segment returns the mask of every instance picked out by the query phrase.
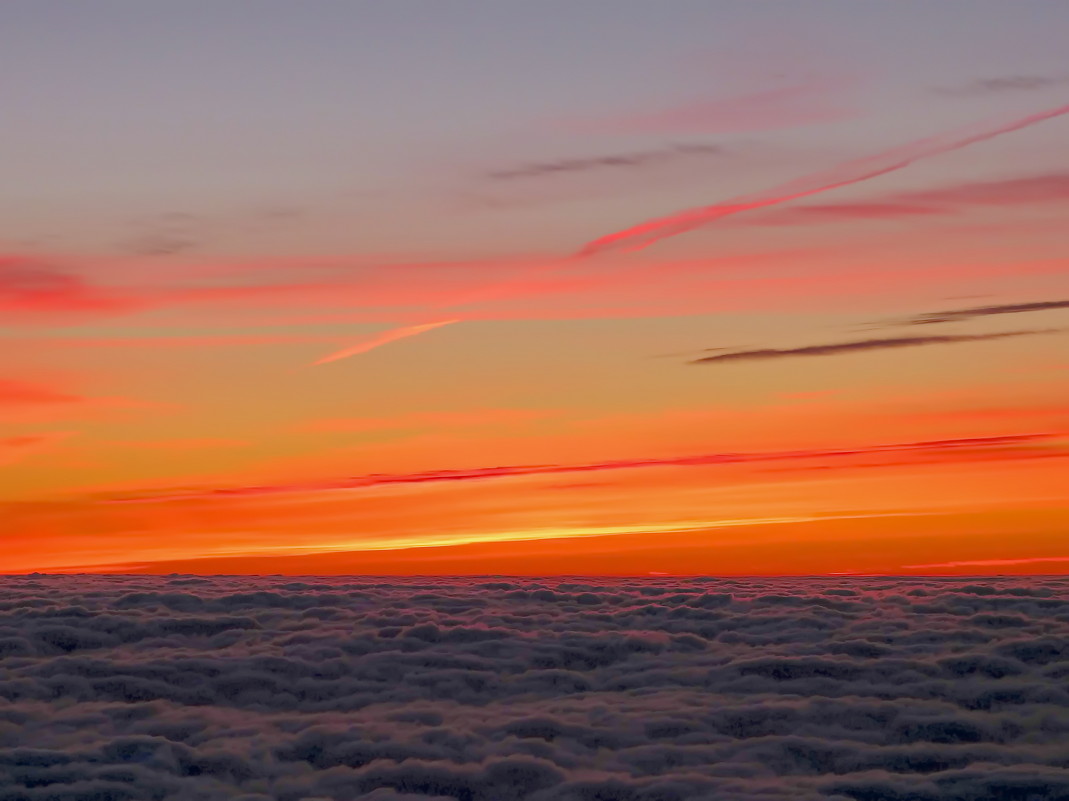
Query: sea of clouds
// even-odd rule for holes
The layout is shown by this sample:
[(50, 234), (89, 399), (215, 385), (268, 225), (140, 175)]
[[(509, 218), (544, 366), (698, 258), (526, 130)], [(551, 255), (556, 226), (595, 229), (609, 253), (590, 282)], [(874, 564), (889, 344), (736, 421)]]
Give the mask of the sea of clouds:
[(899, 579), (518, 579), (514, 578), (72, 577), (0, 577), (0, 801), (276, 800), (331, 799), (502, 801), (680, 801), (685, 798), (742, 801), (1053, 801), (1069, 799), (1069, 578)]

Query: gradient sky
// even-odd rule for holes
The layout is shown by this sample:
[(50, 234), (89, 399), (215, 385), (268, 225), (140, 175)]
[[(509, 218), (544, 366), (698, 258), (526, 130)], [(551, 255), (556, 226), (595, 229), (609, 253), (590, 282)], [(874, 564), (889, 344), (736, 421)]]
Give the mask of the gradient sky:
[[(1069, 230), (1069, 4), (1056, 0), (785, 1), (639, 0), (185, 2), (12, 0), (0, 6), (0, 88), (4, 117), (0, 172), (0, 570), (406, 573), (956, 573), (1069, 571)], [(698, 227), (674, 218), (647, 236), (609, 236), (649, 221), (711, 204)]]

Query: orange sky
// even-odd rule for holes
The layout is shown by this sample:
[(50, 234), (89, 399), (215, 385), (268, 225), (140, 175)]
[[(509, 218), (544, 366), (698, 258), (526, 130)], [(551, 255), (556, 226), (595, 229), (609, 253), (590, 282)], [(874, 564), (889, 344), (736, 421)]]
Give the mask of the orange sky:
[[(1069, 251), (1066, 99), (1042, 83), (1006, 94), (940, 94), (909, 72), (881, 104), (846, 80), (813, 76), (805, 93), (747, 93), (777, 87), (775, 76), (756, 72), (749, 90), (716, 81), (687, 113), (653, 114), (661, 89), (646, 87), (646, 108), (563, 129), (548, 97), (536, 101), (548, 133), (540, 145), (499, 118), (474, 121), (462, 148), (453, 129), (411, 128), (432, 100), (415, 92), (367, 102), (398, 102), (396, 161), (365, 159), (351, 176), (328, 168), (308, 145), (308, 178), (276, 152), (277, 174), (245, 166), (230, 174), (182, 155), (188, 172), (119, 170), (56, 187), (24, 175), (27, 203), (0, 239), (0, 570), (185, 572), (747, 574), (1069, 572)], [(44, 166), (71, 142), (37, 137), (25, 156)], [(253, 126), (253, 111), (238, 104), (234, 126)], [(85, 156), (110, 152), (101, 138)], [(854, 74), (847, 59), (832, 74)]]

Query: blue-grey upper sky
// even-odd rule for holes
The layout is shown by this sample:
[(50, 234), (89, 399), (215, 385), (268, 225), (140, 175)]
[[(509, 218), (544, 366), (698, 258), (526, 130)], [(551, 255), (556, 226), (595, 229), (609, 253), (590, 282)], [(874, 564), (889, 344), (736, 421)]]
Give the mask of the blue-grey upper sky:
[[(988, 116), (1038, 107), (1067, 92), (1069, 5), (1061, 0), (899, 0), (883, 3), (848, 0), (673, 0), (667, 4), (648, 0), (389, 0), (289, 0), (146, 2), (142, 0), (9, 0), (0, 7), (0, 76), (4, 115), (0, 238), (29, 246), (104, 247), (140, 237), (196, 238), (177, 214), (197, 216), (198, 234), (224, 250), (410, 250), (413, 220), (435, 248), (470, 247), (487, 225), (500, 230), (506, 219), (518, 250), (580, 238), (614, 222), (709, 198), (710, 189), (728, 195), (830, 163)], [(721, 146), (729, 157), (660, 156), (638, 203), (627, 191), (629, 178), (603, 164), (593, 191), (578, 167), (560, 180), (493, 185), (486, 174), (561, 162), (658, 151), (683, 143)], [(691, 108), (780, 89), (797, 94), (771, 103), (755, 124), (725, 125), (723, 115), (682, 113)], [(1059, 131), (1035, 131), (1029, 152), (1039, 161), (1060, 144)], [(833, 133), (814, 124), (839, 117)], [(600, 197), (592, 209), (581, 204), (592, 192)], [(510, 249), (499, 230), (495, 249)]]

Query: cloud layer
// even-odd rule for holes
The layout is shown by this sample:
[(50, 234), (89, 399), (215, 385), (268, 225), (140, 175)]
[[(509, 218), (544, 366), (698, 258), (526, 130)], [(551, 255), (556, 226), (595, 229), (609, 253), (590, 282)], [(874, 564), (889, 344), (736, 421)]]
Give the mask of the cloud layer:
[(31, 576), (6, 578), (0, 590), (0, 798), (9, 799), (279, 799), (453, 799), (475, 801), (614, 799), (636, 801), (730, 798), (739, 801), (1069, 799), (1069, 692), (1069, 579), (684, 579), (423, 579)]

